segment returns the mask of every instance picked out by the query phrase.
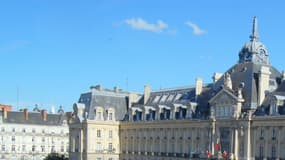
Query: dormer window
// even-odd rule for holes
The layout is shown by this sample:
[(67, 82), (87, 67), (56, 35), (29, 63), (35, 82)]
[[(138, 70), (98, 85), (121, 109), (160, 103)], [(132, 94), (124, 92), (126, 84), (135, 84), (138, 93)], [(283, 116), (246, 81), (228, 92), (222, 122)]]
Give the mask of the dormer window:
[(115, 113), (113, 112), (115, 112), (113, 108), (109, 108), (107, 111), (108, 116), (107, 119), (111, 121), (115, 119), (114, 118)]
[(109, 120), (113, 120), (113, 113), (108, 113), (108, 118)]
[(101, 120), (102, 118), (102, 112), (97, 112), (98, 120)]
[(98, 120), (103, 120), (103, 108), (101, 107), (97, 107), (95, 111), (95, 119)]
[(232, 107), (228, 106), (217, 106), (216, 109), (216, 113), (215, 111), (216, 117), (228, 117), (232, 116), (233, 112), (233, 111)]

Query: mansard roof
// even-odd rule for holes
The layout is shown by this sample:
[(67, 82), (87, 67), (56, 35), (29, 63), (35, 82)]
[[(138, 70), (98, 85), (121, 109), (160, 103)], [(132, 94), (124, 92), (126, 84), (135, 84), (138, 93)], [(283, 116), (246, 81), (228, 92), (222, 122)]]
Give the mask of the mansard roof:
[[(80, 98), (78, 102), (81, 103), (85, 104), (85, 111), (83, 111), (88, 113), (88, 119), (94, 119), (95, 117), (95, 113), (96, 107), (101, 107), (106, 111), (110, 108), (116, 109), (115, 110), (115, 120), (122, 120), (124, 119), (127, 112), (128, 102), (128, 97), (129, 93), (118, 90), (116, 93), (114, 90), (93, 88), (90, 92), (81, 94)], [(107, 115), (105, 111), (104, 113), (104, 117), (108, 116)]]
[[(28, 112), (28, 118), (26, 121), (25, 115), (23, 111), (8, 111), (7, 114), (7, 118), (2, 117), (3, 123), (15, 124), (19, 124), (38, 125), (63, 125), (64, 121), (66, 122), (67, 120), (67, 118), (65, 114), (52, 114), (46, 113), (46, 121), (43, 120), (42, 113), (40, 112)], [(0, 111), (0, 114), (3, 115), (3, 111)]]
[[(244, 86), (242, 93), (245, 100), (244, 104), (242, 109), (256, 109), (258, 104), (258, 85), (259, 87), (258, 74), (260, 73), (261, 67), (265, 65), (264, 64), (258, 64), (250, 62), (246, 62), (248, 63), (237, 63), (225, 72), (230, 74), (232, 80), (233, 90), (237, 90), (237, 89), (242, 83)], [(270, 68), (270, 83), (269, 83), (271, 88), (277, 88), (281, 75), (274, 67), (270, 65), (266, 65)], [(224, 79), (221, 78), (215, 83), (213, 89), (217, 94), (223, 84)]]

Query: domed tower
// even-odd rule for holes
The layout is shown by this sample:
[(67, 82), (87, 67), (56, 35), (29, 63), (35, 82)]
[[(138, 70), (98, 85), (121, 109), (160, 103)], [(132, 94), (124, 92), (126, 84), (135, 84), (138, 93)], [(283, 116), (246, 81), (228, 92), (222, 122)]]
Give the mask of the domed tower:
[(250, 42), (247, 42), (240, 51), (239, 54), (239, 63), (254, 62), (252, 63), (259, 64), (269, 64), (268, 52), (265, 47), (264, 44), (258, 41), (259, 40), (258, 27), (257, 23), (257, 19), (258, 18), (254, 17), (253, 24), (252, 33), (250, 36)]
[[(230, 77), (232, 82), (232, 91), (236, 94), (242, 83), (243, 88), (241, 94), (244, 99), (242, 107), (242, 111), (253, 110), (257, 109), (257, 107), (261, 106), (268, 92), (273, 92), (278, 86), (279, 80), (281, 76), (278, 70), (271, 65), (269, 61), (269, 55), (267, 50), (264, 44), (259, 41), (259, 37), (257, 23), (257, 19), (255, 16), (253, 19), (253, 25), (252, 32), (250, 36), (250, 41), (245, 44), (241, 49), (238, 54), (239, 58), (238, 63), (234, 65), (225, 72), (224, 75), (228, 74), (228, 77)], [(224, 84), (224, 79), (220, 78), (217, 82), (214, 83), (214, 89), (217, 94), (220, 89)]]

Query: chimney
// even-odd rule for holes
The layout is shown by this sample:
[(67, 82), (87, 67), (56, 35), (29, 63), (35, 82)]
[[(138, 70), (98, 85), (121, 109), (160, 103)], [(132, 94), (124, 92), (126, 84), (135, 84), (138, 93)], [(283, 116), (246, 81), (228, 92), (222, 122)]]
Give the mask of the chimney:
[(95, 86), (91, 86), (90, 89), (92, 91), (96, 90), (101, 91), (102, 91), (102, 86), (101, 85), (97, 85)]
[(24, 111), (25, 120), (27, 121), (29, 118), (28, 111), (29, 110), (25, 108)]
[(195, 87), (196, 86), (195, 91), (196, 99), (198, 95), (199, 96), (202, 92), (203, 88), (203, 79), (201, 78), (196, 78), (196, 83)]
[(45, 121), (47, 120), (47, 112), (44, 108), (41, 112), (42, 116), (42, 120)]
[(269, 82), (271, 71), (270, 73), (270, 68), (266, 66), (261, 66), (261, 68), (259, 74), (258, 95), (258, 105), (261, 105), (263, 102), (265, 98), (265, 93), (269, 88)]
[(6, 119), (7, 119), (7, 108), (4, 107), (2, 110), (3, 110), (3, 118)]
[(282, 73), (282, 80), (285, 80), (285, 70), (283, 70)]
[(214, 73), (212, 79), (213, 77), (213, 83), (215, 83), (221, 78), (223, 74), (221, 73), (216, 72)]
[(150, 97), (151, 91), (151, 87), (149, 85), (145, 85), (144, 88), (144, 104), (148, 103), (147, 102)]
[(119, 89), (116, 85), (114, 88), (114, 92), (117, 93), (119, 93)]
[(136, 93), (129, 93), (129, 100), (128, 107), (131, 108), (132, 107), (132, 103), (133, 103), (137, 102), (138, 96)]

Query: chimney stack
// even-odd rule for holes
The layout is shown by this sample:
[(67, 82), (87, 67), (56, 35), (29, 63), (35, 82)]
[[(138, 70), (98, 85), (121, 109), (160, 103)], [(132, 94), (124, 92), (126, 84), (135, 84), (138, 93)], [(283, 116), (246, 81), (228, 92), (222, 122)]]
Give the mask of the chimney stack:
[(4, 111), (3, 112), (3, 118), (6, 119), (7, 119), (7, 112), (12, 110), (12, 107), (8, 105), (1, 105), (0, 103), (0, 110)]
[(117, 93), (119, 93), (119, 89), (116, 85), (114, 88), (114, 92)]
[(203, 79), (201, 78), (196, 78), (196, 83), (195, 94), (197, 99), (197, 95), (198, 96), (202, 93), (203, 89)]
[(92, 86), (90, 88), (91, 91), (97, 90), (98, 91), (102, 91), (103, 89), (101, 85), (99, 84), (100, 85)]
[(29, 110), (25, 108), (24, 111), (25, 120), (27, 121), (29, 118), (28, 111)]
[(261, 105), (263, 102), (265, 97), (265, 93), (269, 88), (269, 82), (271, 71), (270, 73), (270, 68), (266, 66), (261, 66), (261, 68), (259, 74), (259, 81), (258, 98), (258, 105)]
[(145, 85), (144, 88), (144, 104), (148, 103), (147, 102), (150, 97), (151, 91), (151, 87), (149, 85)]
[(3, 118), (6, 119), (7, 119), (7, 109), (5, 107), (1, 110), (3, 110)]
[(47, 112), (44, 108), (41, 112), (42, 116), (42, 120), (45, 121), (47, 120)]

